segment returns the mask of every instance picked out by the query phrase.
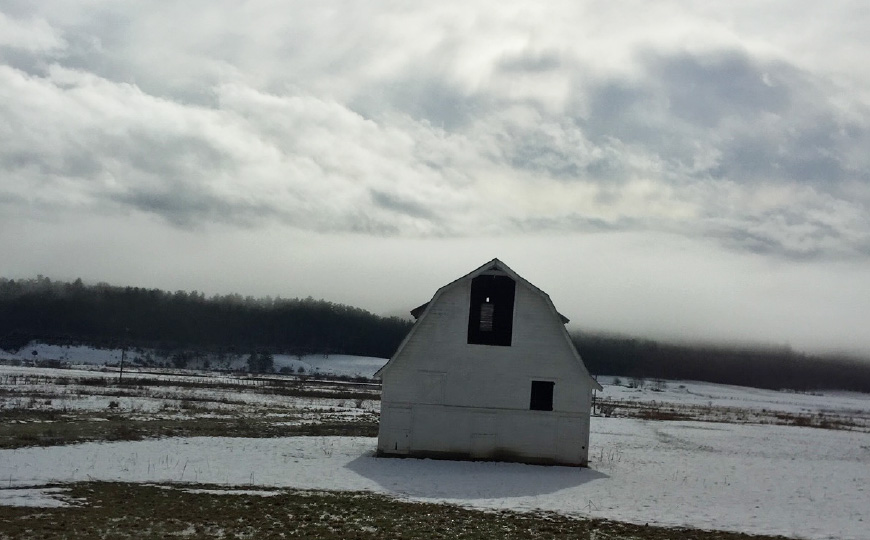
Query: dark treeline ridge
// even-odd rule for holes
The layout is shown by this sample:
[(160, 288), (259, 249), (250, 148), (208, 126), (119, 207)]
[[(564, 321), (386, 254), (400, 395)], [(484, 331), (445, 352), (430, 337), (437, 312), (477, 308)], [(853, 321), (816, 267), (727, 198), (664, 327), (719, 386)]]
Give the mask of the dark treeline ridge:
[(86, 344), (99, 347), (144, 347), (167, 351), (185, 349), (244, 354), (253, 351), (289, 354), (326, 353), (389, 357), (409, 330), (411, 323), (396, 317), (384, 318), (361, 309), (322, 300), (254, 298), (235, 294), (206, 298), (202, 293), (113, 286), (106, 284), (86, 285), (79, 279), (72, 283), (56, 281), (40, 276), (35, 279), (15, 280), (0, 278), (0, 348), (15, 350), (34, 340), (56, 344)]
[(775, 347), (665, 343), (616, 335), (582, 333), (572, 335), (573, 340), (590, 372), (597, 375), (610, 375), (642, 379), (693, 380), (779, 390), (786, 389), (805, 391), (835, 389), (870, 392), (870, 362), (839, 355), (813, 355), (797, 352), (785, 347)]

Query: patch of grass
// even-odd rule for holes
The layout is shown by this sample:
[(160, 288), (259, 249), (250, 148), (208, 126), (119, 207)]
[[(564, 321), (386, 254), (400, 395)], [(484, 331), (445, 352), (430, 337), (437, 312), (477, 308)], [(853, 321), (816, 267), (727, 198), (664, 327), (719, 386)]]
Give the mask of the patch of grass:
[(137, 440), (175, 436), (212, 436), (265, 438), (295, 436), (328, 436), (333, 435), (356, 436), (376, 436), (378, 427), (376, 417), (352, 421), (340, 420), (300, 424), (289, 423), (296, 418), (291, 415), (281, 418), (254, 418), (247, 416), (234, 416), (219, 418), (192, 418), (136, 420), (119, 414), (85, 413), (59, 415), (55, 412), (17, 410), (0, 414), (0, 448), (10, 449), (32, 446), (50, 446), (95, 441)]
[(836, 412), (812, 414), (762, 410), (743, 409), (735, 407), (688, 405), (669, 403), (646, 403), (600, 398), (596, 406), (601, 416), (611, 417), (634, 418), (663, 421), (696, 421), (718, 423), (752, 423), (784, 425), (840, 430), (852, 430), (866, 432), (870, 429), (870, 422), (865, 416), (859, 415), (852, 416), (845, 412), (841, 413)]
[(0, 538), (133, 538), (150, 539), (180, 537), (196, 539), (215, 538), (299, 538), (377, 540), (388, 538), (400, 538), (408, 540), (489, 540), (495, 538), (514, 540), (534, 539), (661, 540), (676, 538), (702, 540), (770, 540), (774, 537), (689, 529), (676, 529), (627, 524), (610, 521), (571, 518), (551, 513), (522, 513), (511, 511), (480, 511), (444, 504), (403, 502), (384, 496), (365, 493), (314, 492), (278, 490), (272, 495), (193, 493), (179, 486), (161, 486), (120, 483), (82, 483), (69, 486), (68, 496), (79, 501), (77, 506), (64, 508), (5, 508), (0, 517)]
[(377, 421), (369, 421), (337, 422), (326, 422), (286, 427), (296, 435), (313, 436), (354, 436), (375, 437), (378, 433), (378, 425)]
[(137, 387), (171, 387), (197, 389), (220, 389), (238, 391), (241, 387), (247, 392), (279, 395), (293, 397), (326, 398), (380, 400), (380, 386), (369, 383), (361, 385), (345, 384), (337, 384), (332, 380), (304, 380), (293, 378), (260, 378), (251, 379), (241, 378), (229, 383), (233, 379), (226, 379), (223, 383), (204, 376), (201, 381), (181, 380), (174, 378), (165, 380), (141, 377), (137, 378), (129, 377), (118, 383), (104, 379), (94, 380), (84, 384)]
[(657, 409), (651, 408), (638, 409), (636, 416), (637, 418), (649, 420), (674, 421), (681, 420), (692, 420), (691, 416), (687, 414), (683, 414), (672, 410)]

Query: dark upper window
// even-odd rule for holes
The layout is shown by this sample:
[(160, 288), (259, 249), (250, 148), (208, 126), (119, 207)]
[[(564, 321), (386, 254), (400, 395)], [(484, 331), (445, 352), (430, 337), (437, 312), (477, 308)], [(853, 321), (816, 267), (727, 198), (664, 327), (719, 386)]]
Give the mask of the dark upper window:
[(510, 277), (502, 275), (482, 275), (472, 279), (469, 309), (469, 318), (467, 343), (472, 344), (510, 346), (512, 341), (512, 334), (513, 312), (515, 293), (515, 283)]
[(532, 381), (531, 385), (530, 410), (553, 411), (553, 404), (554, 382), (548, 381)]

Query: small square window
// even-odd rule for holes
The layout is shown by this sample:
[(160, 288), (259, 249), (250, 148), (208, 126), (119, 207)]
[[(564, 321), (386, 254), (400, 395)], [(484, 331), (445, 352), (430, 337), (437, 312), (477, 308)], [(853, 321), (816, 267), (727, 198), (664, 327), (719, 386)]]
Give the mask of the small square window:
[(532, 381), (531, 386), (530, 410), (553, 411), (553, 396), (555, 383), (550, 381)]

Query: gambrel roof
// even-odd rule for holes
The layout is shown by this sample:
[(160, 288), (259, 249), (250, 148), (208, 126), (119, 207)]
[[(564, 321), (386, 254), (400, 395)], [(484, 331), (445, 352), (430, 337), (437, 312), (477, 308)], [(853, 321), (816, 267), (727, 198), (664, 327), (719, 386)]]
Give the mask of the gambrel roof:
[(411, 311), (412, 315), (417, 319), (417, 323), (413, 326), (392, 357), (381, 369), (376, 372), (374, 376), (379, 376), (393, 365), (397, 357), (399, 357), (406, 345), (413, 337), (422, 320), (427, 316), (430, 306), (435, 304), (443, 292), (466, 280), (470, 280), (480, 275), (495, 271), (502, 272), (510, 277), (516, 282), (521, 283), (542, 297), (554, 317), (558, 318), (562, 324), (560, 326), (562, 336), (566, 341), (577, 363), (589, 379), (593, 388), (602, 390), (600, 384), (589, 374), (564, 325), (569, 320), (558, 312), (549, 296), (543, 291), (517, 274), (499, 259), (495, 258), (466, 275), (459, 278), (439, 288), (429, 302), (418, 307)]

